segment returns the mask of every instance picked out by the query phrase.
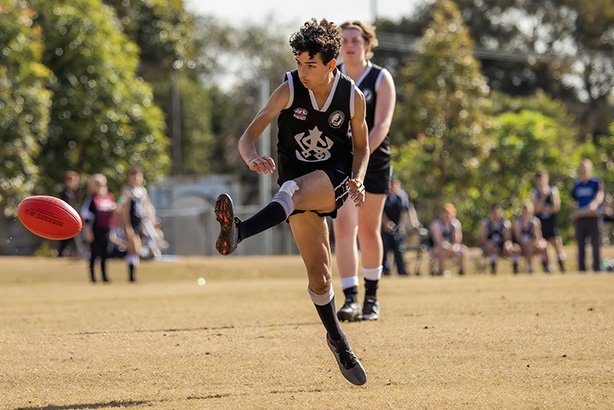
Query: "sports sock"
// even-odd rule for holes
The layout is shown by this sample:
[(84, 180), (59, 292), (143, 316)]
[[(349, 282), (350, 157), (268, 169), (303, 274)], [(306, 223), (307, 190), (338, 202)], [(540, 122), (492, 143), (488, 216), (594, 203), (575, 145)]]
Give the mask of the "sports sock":
[(135, 265), (131, 264), (128, 265), (129, 269), (129, 280), (130, 282), (134, 282), (135, 280)]
[(266, 230), (284, 221), (287, 218), (286, 211), (280, 202), (272, 201), (256, 214), (244, 221), (241, 221), (238, 225), (238, 239), (243, 240)]
[(355, 303), (357, 300), (358, 290), (358, 286), (353, 286), (343, 289), (343, 292), (346, 298), (350, 298), (350, 296)]
[(362, 271), (365, 283), (365, 297), (376, 297), (378, 286), (379, 279), (381, 278), (383, 268), (381, 265), (375, 268), (362, 268)]
[(378, 280), (370, 280), (365, 278), (364, 283), (365, 281), (365, 297), (376, 297), (376, 295), (378, 287)]
[(334, 292), (332, 286), (327, 294), (316, 294), (308, 288), (308, 292), (320, 318), (331, 340), (335, 343), (346, 342), (345, 337), (342, 331), (336, 314), (336, 310), (334, 300)]
[(346, 342), (345, 341), (345, 337), (341, 328), (339, 322), (337, 318), (335, 305), (334, 299), (325, 305), (320, 305), (314, 304), (314, 305), (323, 324), (332, 341), (336, 344), (342, 341)]

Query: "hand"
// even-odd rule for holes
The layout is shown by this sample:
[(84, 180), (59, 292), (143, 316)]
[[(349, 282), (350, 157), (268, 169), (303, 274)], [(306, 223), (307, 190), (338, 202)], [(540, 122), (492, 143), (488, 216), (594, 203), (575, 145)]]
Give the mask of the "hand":
[(272, 174), (276, 169), (275, 163), (271, 157), (265, 156), (259, 156), (247, 162), (249, 169), (254, 172), (260, 174), (264, 173), (265, 174)]
[(356, 206), (359, 206), (363, 204), (365, 199), (365, 188), (361, 180), (355, 179), (350, 179), (348, 182), (348, 186), (349, 194), (350, 198), (355, 202)]
[(385, 227), (386, 232), (391, 233), (392, 233), (396, 230), (397, 226), (393, 221), (389, 221), (384, 225)]
[(90, 227), (88, 226), (86, 226), (83, 230), (83, 238), (86, 243), (92, 243), (93, 241), (94, 240), (92, 231)]

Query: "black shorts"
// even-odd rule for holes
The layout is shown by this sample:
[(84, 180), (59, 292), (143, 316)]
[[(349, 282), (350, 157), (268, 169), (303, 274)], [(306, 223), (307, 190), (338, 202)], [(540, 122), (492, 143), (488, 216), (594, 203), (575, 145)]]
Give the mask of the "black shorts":
[(373, 194), (387, 194), (389, 191), (389, 186), (392, 173), (392, 166), (387, 166), (386, 168), (379, 170), (372, 170), (368, 169), (365, 176), (364, 184), (366, 192)]
[(542, 235), (544, 239), (549, 240), (558, 236), (559, 236), (559, 232), (556, 220), (557, 219), (553, 216), (546, 218), (540, 218)]
[[(348, 175), (337, 169), (328, 168), (326, 169), (321, 169), (328, 177), (334, 189), (336, 208), (329, 212), (320, 212), (308, 210), (294, 210), (292, 214), (304, 213), (309, 211), (314, 212), (318, 215), (324, 217), (329, 216), (336, 219), (338, 209), (344, 204), (348, 197), (348, 182), (350, 178)], [(278, 183), (280, 186), (287, 181), (305, 175), (310, 172), (315, 171), (311, 169), (311, 171), (292, 176), (279, 174)]]

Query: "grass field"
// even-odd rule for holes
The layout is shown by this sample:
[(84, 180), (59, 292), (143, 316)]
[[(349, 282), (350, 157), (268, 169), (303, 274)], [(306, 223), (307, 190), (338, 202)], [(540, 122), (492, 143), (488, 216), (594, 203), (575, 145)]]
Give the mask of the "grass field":
[[(45, 258), (0, 257), (0, 407), (10, 409), (91, 409), (114, 408), (206, 409), (331, 409), (478, 408), (493, 409), (546, 408), (551, 409), (614, 408), (614, 274), (586, 274), (480, 275), (472, 273), (466, 277), (383, 277), (380, 287), (382, 318), (377, 322), (343, 324), (345, 330), (370, 379), (361, 388), (344, 381), (324, 340), (324, 332), (306, 291), (306, 281), (300, 257), (282, 257), (241, 257), (181, 258), (173, 262), (148, 262), (141, 264), (138, 284), (128, 284), (124, 262), (113, 261), (110, 267), (112, 284), (91, 284), (86, 281), (86, 261)], [(342, 304), (336, 276), (337, 305)]]

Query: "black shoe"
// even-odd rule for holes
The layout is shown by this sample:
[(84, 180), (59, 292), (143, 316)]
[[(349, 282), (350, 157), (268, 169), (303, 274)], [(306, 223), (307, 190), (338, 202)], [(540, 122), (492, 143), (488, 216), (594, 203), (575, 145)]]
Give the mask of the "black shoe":
[(496, 264), (495, 262), (491, 262), (490, 267), (490, 272), (492, 275), (496, 275), (497, 271)]
[(362, 319), (361, 315), (360, 304), (351, 296), (347, 296), (344, 304), (337, 313), (337, 317), (339, 321), (343, 321), (352, 322), (359, 321)]
[(328, 346), (334, 355), (343, 376), (351, 383), (357, 385), (362, 385), (366, 383), (367, 379), (365, 370), (347, 343), (341, 342), (336, 344), (330, 339), (327, 333), (326, 340)]
[(518, 262), (515, 262), (514, 260), (513, 265), (513, 272), (514, 274), (518, 274), (519, 272)]
[(362, 320), (378, 320), (380, 313), (379, 303), (375, 297), (366, 297), (363, 305), (362, 316)]
[(220, 224), (220, 232), (216, 241), (216, 249), (220, 254), (225, 255), (232, 253), (236, 249), (238, 241), (237, 239), (238, 233), (234, 216), (233, 205), (231, 197), (226, 194), (222, 194), (217, 198), (214, 210), (216, 219)]

